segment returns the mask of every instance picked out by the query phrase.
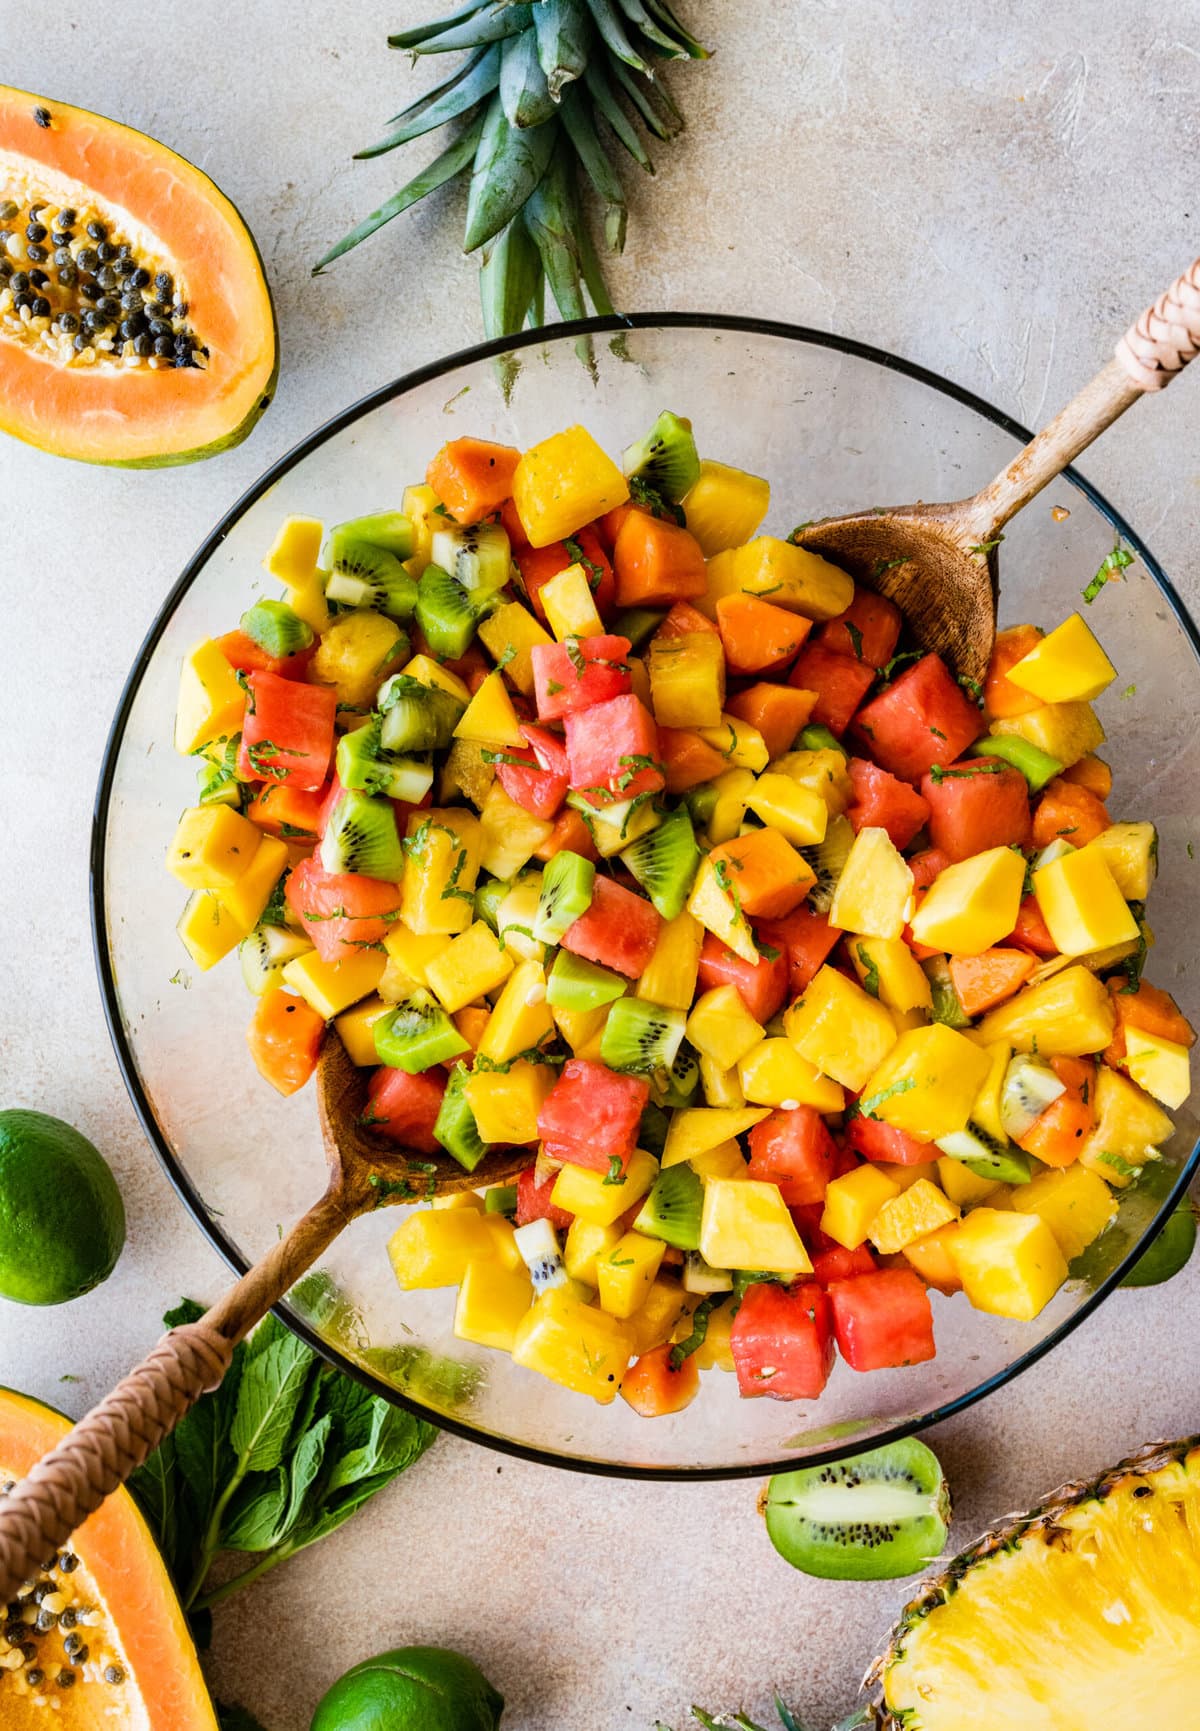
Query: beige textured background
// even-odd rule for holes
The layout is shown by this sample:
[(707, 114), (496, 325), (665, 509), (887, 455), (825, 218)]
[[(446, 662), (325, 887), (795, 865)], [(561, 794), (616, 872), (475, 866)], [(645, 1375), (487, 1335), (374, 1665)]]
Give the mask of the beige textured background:
[[(329, 242), (400, 183), (398, 158), (353, 165), (349, 158), (428, 76), (385, 48), (386, 31), (434, 12), (429, 0), (228, 4), (228, 0), (126, 0), (116, 14), (49, 0), (34, 37), (26, 5), (0, 0), (4, 78), (102, 110), (161, 136), (210, 172), (240, 206), (261, 243), (278, 301), (285, 363), (275, 407), (246, 446), (195, 469), (133, 476), (74, 468), (9, 444), (0, 449), (0, 732), (5, 821), (0, 831), (0, 1099), (59, 1111), (93, 1136), (114, 1161), (130, 1211), (130, 1245), (111, 1283), (68, 1309), (41, 1313), (0, 1304), (0, 1379), (78, 1412), (156, 1337), (161, 1309), (181, 1291), (212, 1296), (225, 1274), (169, 1191), (127, 1105), (101, 1019), (86, 922), (86, 851), (93, 789), (109, 718), (125, 672), (163, 593), (210, 524), (275, 456), (361, 392), (477, 337), (474, 268), (457, 257), (446, 203), (411, 214), (329, 275), (310, 282), (307, 267)], [(1105, 354), (1122, 325), (1193, 256), (1200, 230), (1194, 169), (1200, 144), (1200, 8), (1191, 0), (1152, 14), (1137, 0), (678, 0), (718, 57), (674, 79), (692, 125), (680, 145), (660, 148), (657, 181), (634, 180), (629, 255), (611, 274), (619, 305), (753, 311), (867, 338), (947, 373), (1028, 421), (1052, 410)], [(317, 1697), (343, 1668), (387, 1644), (430, 1639), (470, 1650), (508, 1696), (513, 1731), (646, 1731), (656, 1718), (679, 1727), (690, 1701), (766, 1714), (774, 1683), (819, 1727), (845, 1709), (904, 1589), (808, 1583), (774, 1556), (754, 1514), (755, 1487), (615, 1484), (522, 1465), (447, 1439), (361, 1518), (218, 1615), (212, 1669), (219, 1692), (253, 1707), (271, 1731), (303, 1731)], [(964, 1541), (987, 1520), (1151, 1437), (1200, 1428), (1200, 1264), (1168, 1289), (1118, 1296), (1049, 1361), (932, 1438), (950, 1472)], [(1135, 414), (1082, 466), (1148, 539), (1193, 605), (1200, 600), (1194, 553), (1200, 521), (1200, 381), (1193, 378)]]

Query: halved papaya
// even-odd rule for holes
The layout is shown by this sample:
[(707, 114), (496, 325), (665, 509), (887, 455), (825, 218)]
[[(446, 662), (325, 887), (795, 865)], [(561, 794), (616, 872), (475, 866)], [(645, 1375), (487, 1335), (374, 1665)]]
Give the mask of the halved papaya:
[(47, 452), (103, 464), (148, 468), (187, 462), (224, 450), (246, 436), (270, 401), (278, 368), (278, 346), (273, 306), (256, 245), (235, 207), (202, 172), (156, 140), (100, 115), (0, 85), (0, 428)]
[[(163, 1561), (130, 1494), (120, 1489), (81, 1527), (38, 1580), (52, 1579), (55, 1597), (34, 1591), (27, 1602), (54, 1610), (54, 1627), (41, 1629), (9, 1606), (0, 1629), (0, 1724), (8, 1731), (82, 1731), (101, 1724), (115, 1731), (217, 1731), (217, 1723), (188, 1629)], [(29, 1397), (0, 1388), (0, 1490), (29, 1471), (70, 1430), (70, 1421)], [(14, 1653), (21, 1661), (11, 1668)]]

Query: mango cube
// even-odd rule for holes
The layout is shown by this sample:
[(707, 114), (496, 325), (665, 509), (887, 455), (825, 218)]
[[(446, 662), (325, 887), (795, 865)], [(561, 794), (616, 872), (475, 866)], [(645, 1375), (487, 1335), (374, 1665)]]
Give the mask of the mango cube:
[[(375, 1068), (379, 1062), (374, 1039), (374, 1023), (391, 1010), (392, 1005), (376, 994), (336, 1017), (335, 1027), (350, 1060), (355, 1066)], [(458, 1193), (469, 1196), (471, 1192)]]
[(831, 1181), (826, 1190), (820, 1230), (847, 1249), (855, 1249), (864, 1243), (880, 1210), (901, 1194), (900, 1187), (874, 1165), (867, 1163)]
[(1038, 1172), (1028, 1184), (1014, 1186), (1008, 1205), (1014, 1212), (1037, 1215), (1049, 1228), (1068, 1264), (1102, 1233), (1117, 1213), (1117, 1203), (1107, 1183), (1093, 1171), (1076, 1162), (1069, 1167)]
[(283, 984), (302, 998), (320, 1015), (329, 1021), (360, 1000), (376, 992), (386, 964), (386, 957), (378, 952), (365, 950), (334, 963), (324, 961), (314, 949), (288, 961), (282, 971)]
[(854, 595), (853, 580), (843, 571), (813, 552), (772, 536), (760, 536), (744, 544), (716, 554), (708, 560), (708, 593), (701, 605), (713, 609), (718, 598), (738, 591), (761, 595), (774, 604), (818, 622), (835, 618), (849, 607)]
[(388, 1254), (398, 1283), (403, 1290), (428, 1289), (461, 1284), (471, 1260), (488, 1259), (492, 1256), (491, 1241), (482, 1216), (472, 1209), (444, 1210), (422, 1209), (409, 1214), (388, 1240)]
[(770, 764), (768, 773), (779, 773), (816, 793), (826, 805), (830, 819), (843, 814), (853, 798), (853, 784), (847, 768), (847, 760), (841, 751), (828, 748), (805, 748), (787, 753)]
[[(725, 692), (725, 661), (721, 638), (712, 630), (653, 637), (649, 646), (648, 663), (654, 717), (658, 725), (673, 728), (719, 727), (721, 721)], [(546, 585), (540, 593), (545, 597)]]
[(927, 1013), (932, 1009), (932, 995), (930, 982), (910, 948), (901, 938), (864, 937), (854, 936), (847, 940), (852, 962), (860, 981), (869, 995), (876, 997), (892, 1012), (894, 1017), (916, 1011)]
[(666, 1248), (665, 1242), (631, 1231), (624, 1235), (612, 1249), (598, 1258), (596, 1271), (600, 1306), (608, 1314), (624, 1319), (632, 1317), (647, 1297), (661, 1265)]
[(912, 937), (920, 944), (956, 955), (975, 955), (992, 946), (1012, 932), (1018, 917), (1025, 872), (1024, 856), (1006, 847), (993, 848), (946, 867), (937, 877), (911, 919)]
[(545, 439), (525, 451), (518, 462), (513, 481), (513, 500), (518, 517), (532, 546), (543, 547), (567, 538), (598, 516), (615, 508), (630, 497), (627, 479), (584, 427), (576, 425)]
[(324, 533), (323, 521), (310, 517), (296, 515), (285, 518), (262, 564), (267, 573), (292, 590), (310, 583), (316, 575)]
[(925, 1178), (921, 1178), (903, 1189), (900, 1195), (884, 1203), (872, 1222), (868, 1236), (881, 1254), (890, 1254), (958, 1219), (961, 1211), (936, 1185)]
[(223, 906), (215, 892), (198, 890), (189, 897), (177, 926), (177, 931), (190, 956), (197, 966), (206, 971), (238, 945), (251, 929), (235, 919)]
[(258, 848), (261, 834), (255, 825), (230, 806), (223, 804), (210, 804), (187, 809), (181, 818), (167, 854), (167, 868), (190, 889), (216, 889), (231, 885), (247, 870)]
[(785, 1108), (807, 1105), (822, 1113), (841, 1111), (845, 1102), (843, 1090), (840, 1084), (820, 1072), (805, 1058), (798, 1053), (789, 1039), (774, 1037), (762, 1041), (739, 1061), (737, 1072), (743, 1098), (758, 1105)]
[(541, 586), (539, 596), (555, 638), (561, 642), (569, 637), (601, 635), (604, 629), (584, 567), (576, 562), (562, 570)]
[(829, 820), (829, 808), (824, 799), (812, 788), (785, 774), (768, 770), (759, 775), (748, 796), (747, 805), (764, 824), (779, 831), (789, 842), (797, 846), (814, 845), (824, 840)]
[(746, 1107), (730, 1109), (700, 1107), (679, 1109), (672, 1113), (662, 1154), (662, 1168), (693, 1160), (726, 1142), (743, 1134), (769, 1115), (768, 1107)]
[(744, 1180), (748, 1178), (747, 1164), (738, 1142), (732, 1138), (696, 1156), (690, 1161), (694, 1171), (703, 1179)]
[(478, 1055), (496, 1064), (506, 1063), (537, 1046), (554, 1034), (555, 1024), (546, 997), (546, 975), (539, 962), (524, 960), (515, 967), (502, 988), (477, 1049)]
[(1039, 1216), (981, 1206), (973, 1210), (963, 1220), (949, 1247), (968, 1299), (978, 1310), (1026, 1322), (1036, 1317), (1067, 1279), (1067, 1264), (1052, 1232)]
[(612, 1402), (634, 1350), (634, 1335), (626, 1323), (586, 1304), (562, 1287), (551, 1289), (539, 1297), (517, 1325), (512, 1348), (513, 1361), (577, 1393), (589, 1395), (602, 1405)]
[(981, 1040), (988, 1043), (1003, 1041), (1021, 1052), (1035, 1051), (1044, 1056), (1084, 1056), (1104, 1049), (1112, 1038), (1115, 1016), (1111, 998), (1098, 978), (1087, 968), (1077, 963), (1024, 989), (1015, 998), (987, 1014), (977, 1029)]
[(700, 864), (687, 905), (687, 910), (698, 923), (745, 960), (757, 965), (759, 954), (750, 922), (718, 879), (713, 860), (706, 856)]
[(860, 1105), (862, 1112), (902, 1130), (924, 1142), (959, 1132), (967, 1126), (974, 1101), (991, 1067), (988, 1054), (962, 1034), (939, 1022), (901, 1035), (886, 1058), (864, 1083)]
[(766, 515), (770, 499), (770, 486), (767, 480), (710, 459), (702, 459), (698, 478), (686, 495), (685, 510), (689, 532), (697, 539), (707, 559), (726, 549), (737, 547), (749, 540)]
[(570, 1278), (585, 1286), (593, 1288), (597, 1286), (597, 1263), (600, 1256), (608, 1253), (620, 1241), (622, 1234), (617, 1224), (598, 1225), (577, 1215), (567, 1232), (563, 1250), (563, 1261)]
[(896, 1029), (887, 1008), (829, 965), (823, 965), (805, 990), (803, 997), (789, 1007), (784, 1017), (785, 1034), (798, 1053), (822, 1073), (853, 1090), (860, 1090), (896, 1042)]
[(460, 808), (431, 808), (412, 812), (407, 822), (405, 860), (401, 889), (401, 918), (410, 931), (420, 934), (456, 934), (466, 931), (474, 919), (473, 894), (480, 864), (481, 834), (479, 818)]
[(1114, 1187), (1125, 1188), (1174, 1132), (1173, 1122), (1157, 1103), (1131, 1080), (1102, 1062), (1097, 1068), (1093, 1100), (1096, 1115), (1094, 1127), (1080, 1152), (1079, 1161)]
[(177, 751), (185, 755), (193, 753), (216, 738), (230, 736), (240, 729), (246, 703), (246, 694), (239, 683), (233, 668), (216, 642), (204, 639), (190, 650), (182, 663), (176, 714), (174, 742)]
[(705, 1184), (700, 1239), (700, 1252), (711, 1266), (726, 1269), (756, 1269), (790, 1276), (811, 1271), (812, 1264), (777, 1186), (756, 1181), (713, 1179)]
[(769, 760), (769, 752), (761, 732), (751, 724), (724, 711), (715, 725), (698, 727), (697, 731), (707, 744), (723, 755), (731, 766), (756, 773), (766, 768)]
[(502, 673), (497, 668), (482, 681), (454, 729), (454, 738), (498, 749), (521, 749), (526, 744)]
[(550, 635), (527, 607), (518, 602), (509, 602), (502, 605), (478, 624), (477, 635), (498, 663), (506, 655), (505, 672), (517, 689), (526, 695), (533, 695), (534, 683), (531, 651), (535, 646), (552, 642)]
[(635, 1356), (640, 1356), (671, 1340), (677, 1331), (689, 1332), (688, 1317), (697, 1300), (691, 1298), (676, 1280), (660, 1274), (653, 1282), (642, 1303), (627, 1324), (633, 1336)]
[(746, 1008), (734, 985), (726, 985), (710, 989), (697, 999), (686, 1024), (686, 1036), (697, 1051), (732, 1066), (762, 1041), (764, 1030)]
[(989, 725), (993, 734), (1012, 734), (1024, 738), (1068, 768), (1104, 743), (1105, 733), (1089, 704), (1081, 701), (1046, 704), (1019, 716), (992, 719)]
[(384, 947), (389, 959), (395, 962), (404, 978), (428, 988), (430, 984), (426, 972), (428, 963), (447, 949), (453, 940), (449, 933), (413, 933), (401, 920), (392, 924), (384, 941)]
[(1086, 847), (1054, 860), (1033, 874), (1033, 889), (1040, 911), (1060, 954), (1075, 956), (1112, 945), (1137, 939), (1139, 927), (1103, 856)]
[(426, 967), (426, 982), (450, 1014), (498, 989), (513, 971), (513, 961), (487, 923), (478, 919), (467, 931), (452, 940), (449, 945), (431, 958)]
[(1078, 613), (1073, 613), (1055, 629), (1041, 639), (1030, 652), (1008, 669), (1007, 676), (1012, 683), (1047, 703), (1087, 701), (1098, 697), (1116, 677), (1116, 670), (1087, 624)]
[(217, 889), (215, 893), (226, 911), (249, 931), (259, 922), (278, 880), (289, 863), (288, 844), (280, 838), (268, 835), (262, 835), (249, 865), (231, 885)]
[(1191, 1093), (1190, 1054), (1186, 1046), (1142, 1029), (1131, 1027), (1126, 1030), (1126, 1048), (1125, 1069), (1133, 1081), (1168, 1108), (1176, 1109), (1183, 1105)]
[(602, 1172), (569, 1164), (564, 1165), (557, 1176), (552, 1193), (553, 1204), (598, 1226), (610, 1226), (650, 1191), (659, 1172), (658, 1162), (645, 1150), (635, 1149), (621, 1181), (612, 1184)]
[(484, 1212), (481, 1216), (490, 1240), (491, 1254), (510, 1272), (527, 1271), (527, 1267), (516, 1241), (515, 1229), (512, 1223), (502, 1215)]
[(513, 1272), (492, 1259), (469, 1261), (458, 1291), (453, 1328), (458, 1339), (508, 1352), (512, 1351), (518, 1327), (533, 1302), (533, 1288), (526, 1268)]
[(903, 1255), (927, 1286), (949, 1295), (961, 1290), (963, 1285), (951, 1250), (958, 1231), (958, 1224), (956, 1220), (921, 1238), (903, 1246)]
[(913, 873), (884, 828), (865, 827), (856, 834), (835, 889), (829, 912), (830, 924), (851, 932), (883, 939), (898, 939), (913, 912)]
[(538, 1138), (538, 1114), (554, 1083), (556, 1073), (548, 1066), (517, 1059), (508, 1070), (473, 1072), (463, 1087), (464, 1096), (475, 1118), (480, 1137), (484, 1142), (517, 1146), (535, 1142)]
[(714, 797), (707, 825), (708, 839), (715, 845), (734, 839), (739, 833), (747, 811), (749, 798), (756, 785), (756, 777), (748, 769), (732, 768), (725, 771), (708, 784)]
[(961, 1208), (969, 1208), (989, 1198), (999, 1187), (997, 1180), (980, 1177), (962, 1162), (952, 1157), (942, 1155), (937, 1162), (939, 1181), (948, 1198)]
[(605, 1004), (591, 1010), (573, 1011), (558, 1005), (552, 1005), (552, 1015), (557, 1029), (575, 1056), (600, 1061), (600, 1049), (604, 1031), (612, 1005)]
[(690, 913), (684, 911), (674, 918), (661, 924), (654, 954), (635, 988), (636, 997), (668, 1007), (690, 1010), (694, 998), (701, 950), (703, 945), (704, 929)]

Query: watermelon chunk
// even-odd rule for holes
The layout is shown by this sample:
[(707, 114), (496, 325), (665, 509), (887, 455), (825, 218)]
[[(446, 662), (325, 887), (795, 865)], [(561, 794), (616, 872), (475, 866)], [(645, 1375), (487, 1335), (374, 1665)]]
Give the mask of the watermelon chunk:
[(616, 1073), (603, 1064), (572, 1058), (566, 1064), (538, 1113), (538, 1132), (544, 1147), (552, 1157), (594, 1170), (607, 1171), (614, 1159), (620, 1162), (622, 1172), (635, 1149), (641, 1117), (649, 1098), (650, 1083), (641, 1077)]
[(751, 1129), (748, 1139), (751, 1155), (747, 1170), (748, 1177), (777, 1185), (785, 1203), (790, 1207), (814, 1206), (822, 1201), (833, 1174), (837, 1150), (831, 1134), (820, 1115), (812, 1107), (801, 1106), (774, 1112)]
[(540, 727), (522, 724), (520, 730), (528, 745), (524, 750), (506, 752), (496, 766), (498, 778), (505, 791), (514, 802), (537, 817), (551, 820), (558, 811), (569, 787), (569, 769), (567, 755), (561, 738)]
[[(414, 1074), (382, 1066), (372, 1074), (368, 1087), (368, 1108), (365, 1116), (373, 1131), (418, 1153), (432, 1154), (439, 1151), (440, 1146), (433, 1134), (447, 1080), (446, 1070), (436, 1065), (422, 1072)], [(419, 1190), (420, 1180), (417, 1176), (413, 1188)]]
[(812, 723), (826, 726), (837, 735), (843, 734), (876, 677), (876, 669), (867, 660), (840, 653), (817, 641), (810, 641), (801, 651), (789, 673), (789, 685), (817, 693), (817, 701), (809, 716)]
[(560, 945), (573, 953), (635, 979), (644, 972), (653, 956), (663, 921), (650, 902), (604, 876), (596, 875), (590, 907), (566, 930)]
[(868, 1160), (898, 1165), (915, 1165), (924, 1164), (937, 1157), (938, 1150), (929, 1144), (920, 1142), (903, 1131), (891, 1125), (857, 1113), (850, 1121), (847, 1132), (847, 1145)]
[(539, 1186), (536, 1165), (530, 1165), (517, 1176), (517, 1197), (516, 1224), (521, 1227), (539, 1219), (546, 1219), (558, 1231), (567, 1231), (575, 1218), (573, 1214), (555, 1205), (551, 1199), (557, 1174), (553, 1170)]
[(932, 843), (953, 861), (962, 861), (977, 853), (999, 846), (1027, 847), (1033, 834), (1026, 777), (1017, 769), (993, 757), (966, 759), (947, 770), (933, 770), (922, 779), (921, 792), (930, 809), (929, 830)]
[(586, 793), (596, 805), (626, 800), (662, 789), (665, 781), (654, 718), (635, 695), (628, 693), (565, 715), (566, 745), (572, 788)]
[(387, 936), (401, 901), (400, 886), (356, 873), (326, 873), (315, 855), (299, 862), (286, 880), (285, 897), (288, 907), (300, 921), (322, 960), (334, 964), (382, 941)]
[(895, 652), (901, 628), (901, 616), (898, 608), (888, 599), (867, 589), (856, 586), (854, 598), (849, 608), (842, 614), (824, 624), (814, 635), (814, 641), (833, 651), (867, 662), (876, 670), (885, 666)]
[(801, 905), (782, 918), (759, 920), (753, 923), (757, 939), (768, 947), (780, 950), (788, 962), (788, 993), (793, 998), (804, 991), (843, 935), (840, 929), (832, 928), (825, 916)]
[(848, 767), (854, 791), (853, 801), (845, 813), (856, 832), (867, 827), (883, 828), (897, 849), (905, 850), (928, 820), (930, 808), (926, 800), (909, 785), (865, 759), (851, 757)]
[(979, 711), (957, 684), (938, 655), (930, 653), (900, 674), (899, 678), (863, 707), (854, 721), (854, 736), (863, 742), (868, 755), (891, 774), (915, 784), (936, 764), (952, 765), (980, 733), (982, 725)]
[(764, 1024), (780, 1010), (788, 994), (789, 978), (788, 957), (782, 946), (771, 946), (779, 952), (773, 959), (761, 955), (757, 964), (751, 963), (731, 950), (713, 934), (706, 931), (699, 961), (698, 982), (700, 989), (705, 991), (727, 984), (734, 986), (747, 1010), (760, 1024)]
[(631, 677), (627, 660), (631, 646), (627, 638), (612, 634), (572, 639), (567, 643), (535, 644), (531, 651), (538, 719), (544, 721), (558, 719), (631, 691)]

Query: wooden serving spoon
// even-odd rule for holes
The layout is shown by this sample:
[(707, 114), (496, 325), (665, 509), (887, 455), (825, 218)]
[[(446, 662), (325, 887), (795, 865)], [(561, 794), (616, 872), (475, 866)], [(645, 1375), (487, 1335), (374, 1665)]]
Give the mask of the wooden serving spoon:
[(323, 1195), (292, 1227), (200, 1320), (169, 1331), (145, 1359), (0, 1501), (0, 1605), (5, 1604), (96, 1508), (141, 1465), (196, 1401), (223, 1381), (235, 1347), (313, 1264), (353, 1219), (380, 1206), (403, 1204), (508, 1181), (530, 1163), (528, 1148), (496, 1150), (468, 1174), (448, 1154), (420, 1155), (373, 1137), (360, 1123), (366, 1101), (365, 1073), (351, 1063), (339, 1036), (328, 1031), (316, 1073), (318, 1110), (330, 1177)]
[(907, 505), (817, 520), (796, 533), (797, 544), (828, 558), (897, 605), (921, 647), (940, 653), (964, 679), (983, 684), (994, 638), (998, 587), (997, 541), (1004, 525), (1144, 393), (1160, 390), (1200, 351), (1200, 263), (1198, 259), (1122, 337), (1111, 360), (983, 491), (956, 503)]

